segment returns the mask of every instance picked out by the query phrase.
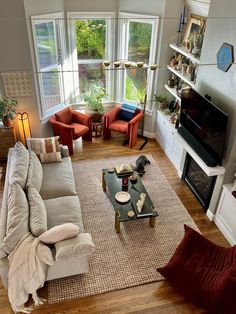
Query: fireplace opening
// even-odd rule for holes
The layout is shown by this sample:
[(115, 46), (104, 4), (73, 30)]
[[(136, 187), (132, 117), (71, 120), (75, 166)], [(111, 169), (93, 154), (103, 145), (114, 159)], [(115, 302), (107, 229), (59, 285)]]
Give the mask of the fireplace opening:
[(202, 206), (205, 210), (207, 210), (210, 202), (217, 176), (208, 176), (195, 161), (187, 152), (186, 156), (184, 168), (182, 176), (182, 179), (186, 182), (200, 202)]

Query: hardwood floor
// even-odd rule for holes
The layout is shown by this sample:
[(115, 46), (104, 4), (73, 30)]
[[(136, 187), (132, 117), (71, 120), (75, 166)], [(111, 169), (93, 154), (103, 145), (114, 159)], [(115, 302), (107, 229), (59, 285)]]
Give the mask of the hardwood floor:
[[(59, 314), (87, 313), (91, 314), (106, 313), (112, 314), (119, 313), (159, 313), (163, 314), (171, 312), (177, 314), (199, 314), (208, 313), (204, 309), (200, 308), (187, 300), (179, 294), (174, 291), (167, 281), (163, 281), (144, 285), (107, 293), (65, 302), (57, 304), (45, 304), (35, 309), (33, 313), (38, 314), (42, 313), (46, 314), (50, 313)], [(120, 135), (111, 134), (113, 139), (103, 142), (101, 138), (93, 138), (93, 143), (77, 141), (75, 147), (75, 153), (72, 160), (93, 159), (97, 159), (115, 156), (128, 155), (144, 155), (150, 152), (156, 161), (167, 179), (183, 203), (204, 236), (216, 243), (225, 246), (230, 246), (218, 229), (215, 224), (209, 221), (204, 211), (186, 184), (180, 180), (174, 167), (158, 144), (153, 139), (149, 141), (142, 151), (137, 150), (144, 141), (140, 138), (136, 147), (132, 149), (127, 148), (122, 145), (124, 138)], [(0, 314), (6, 314), (13, 313), (8, 301), (7, 292), (3, 287), (0, 280)], [(47, 284), (39, 291), (39, 295), (43, 297), (47, 297)], [(0, 182), (0, 194), (2, 191), (4, 182)]]

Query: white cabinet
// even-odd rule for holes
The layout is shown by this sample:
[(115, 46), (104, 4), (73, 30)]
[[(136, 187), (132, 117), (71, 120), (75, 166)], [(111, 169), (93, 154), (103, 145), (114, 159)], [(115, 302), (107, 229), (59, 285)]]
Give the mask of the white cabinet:
[(162, 111), (158, 110), (157, 113), (156, 134), (156, 139), (159, 143), (169, 158), (178, 170), (180, 169), (180, 164), (182, 156), (183, 150), (183, 146), (181, 142), (176, 135), (177, 132), (175, 128), (175, 125), (170, 122), (170, 116), (164, 114)]
[(225, 184), (227, 185), (223, 185), (223, 189), (218, 206), (214, 219), (214, 221), (225, 237), (230, 243), (232, 245), (236, 244), (236, 198), (233, 196), (231, 192), (233, 184)]

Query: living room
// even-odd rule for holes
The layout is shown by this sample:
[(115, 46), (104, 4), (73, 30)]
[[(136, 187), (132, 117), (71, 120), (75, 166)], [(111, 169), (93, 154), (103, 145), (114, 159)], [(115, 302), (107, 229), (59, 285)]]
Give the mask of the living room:
[[(235, 112), (234, 64), (225, 72), (218, 69), (216, 57), (219, 49), (224, 42), (234, 46), (235, 40), (233, 34), (235, 5), (232, 0), (223, 4), (218, 0), (206, 1), (176, 1), (164, 0), (157, 3), (153, 1), (110, 1), (74, 1), (70, 0), (60, 1), (21, 1), (11, 0), (0, 4), (0, 11), (1, 21), (0, 36), (5, 48), (1, 50), (0, 66), (1, 73), (26, 71), (30, 76), (31, 80), (32, 95), (17, 97), (18, 104), (17, 111), (26, 111), (29, 115), (32, 137), (47, 137), (53, 135), (53, 130), (47, 121), (48, 117), (42, 115), (40, 108), (40, 93), (33, 78), (37, 70), (34, 63), (33, 38), (32, 38), (30, 17), (59, 12), (94, 12), (116, 12), (123, 12), (159, 16), (158, 35), (156, 57), (153, 61), (158, 65), (163, 65), (153, 72), (154, 83), (152, 93), (166, 92), (163, 87), (167, 82), (169, 74), (165, 66), (170, 62), (171, 50), (168, 43), (177, 41), (177, 33), (180, 16), (183, 11), (184, 6), (196, 14), (207, 16), (207, 21), (201, 56), (201, 60), (197, 75), (196, 88), (202, 95), (209, 94), (216, 105), (229, 115), (229, 119), (223, 165), (225, 172), (222, 181), (217, 188), (215, 206), (209, 210), (214, 216), (222, 189), (222, 184), (232, 183), (234, 179), (235, 167), (235, 154), (236, 144), (234, 133), (236, 127)], [(155, 139), (156, 119), (156, 111), (151, 107), (147, 107), (143, 134), (151, 138), (140, 153), (139, 148), (143, 142), (143, 138), (139, 138), (136, 146), (130, 149), (122, 145), (124, 138), (120, 135), (112, 135), (112, 140), (104, 141), (100, 138), (93, 138), (92, 143), (79, 140), (75, 145), (75, 153), (72, 158), (73, 162), (89, 159), (99, 159), (109, 157), (128, 157), (151, 154), (175, 191), (191, 215), (201, 232), (215, 243), (228, 246), (227, 242), (216, 227), (208, 218), (200, 205), (184, 182), (180, 180), (175, 169)], [(57, 313), (83, 311), (89, 313), (126, 313), (130, 312), (151, 313), (159, 312), (163, 313), (168, 310), (179, 310), (183, 313), (204, 313), (203, 309), (189, 302), (183, 297), (173, 291), (170, 285), (160, 282), (154, 282), (147, 285), (111, 292), (82, 299), (43, 306), (35, 310), (35, 313), (45, 311)], [(10, 306), (7, 300), (7, 292), (1, 287), (1, 295), (4, 301), (3, 311), (10, 311)], [(119, 90), (117, 86), (108, 105), (117, 101)], [(0, 85), (1, 95), (4, 95), (4, 84), (1, 79)], [(133, 304), (133, 297), (137, 293), (136, 305)], [(41, 295), (46, 297), (47, 291), (43, 290)], [(108, 303), (113, 300), (110, 309)], [(209, 12), (205, 9), (209, 5)], [(111, 59), (116, 60), (117, 55)]]

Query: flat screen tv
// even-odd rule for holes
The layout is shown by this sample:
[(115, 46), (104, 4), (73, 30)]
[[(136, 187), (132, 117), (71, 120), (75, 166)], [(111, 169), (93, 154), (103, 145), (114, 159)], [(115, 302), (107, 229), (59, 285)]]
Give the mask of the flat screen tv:
[[(187, 92), (182, 94), (181, 99), (180, 124), (180, 128), (183, 128), (188, 131), (185, 133), (190, 133), (192, 138), (195, 139), (191, 142), (195, 142), (193, 149), (196, 148), (196, 142), (199, 143), (199, 152), (202, 146), (203, 155), (204, 157), (207, 153), (211, 157), (213, 157), (209, 159), (209, 164), (206, 162), (209, 166), (222, 165), (222, 161), (224, 152), (227, 124), (228, 116), (211, 102), (209, 100), (202, 96), (191, 88)], [(201, 157), (201, 154), (198, 155)]]

